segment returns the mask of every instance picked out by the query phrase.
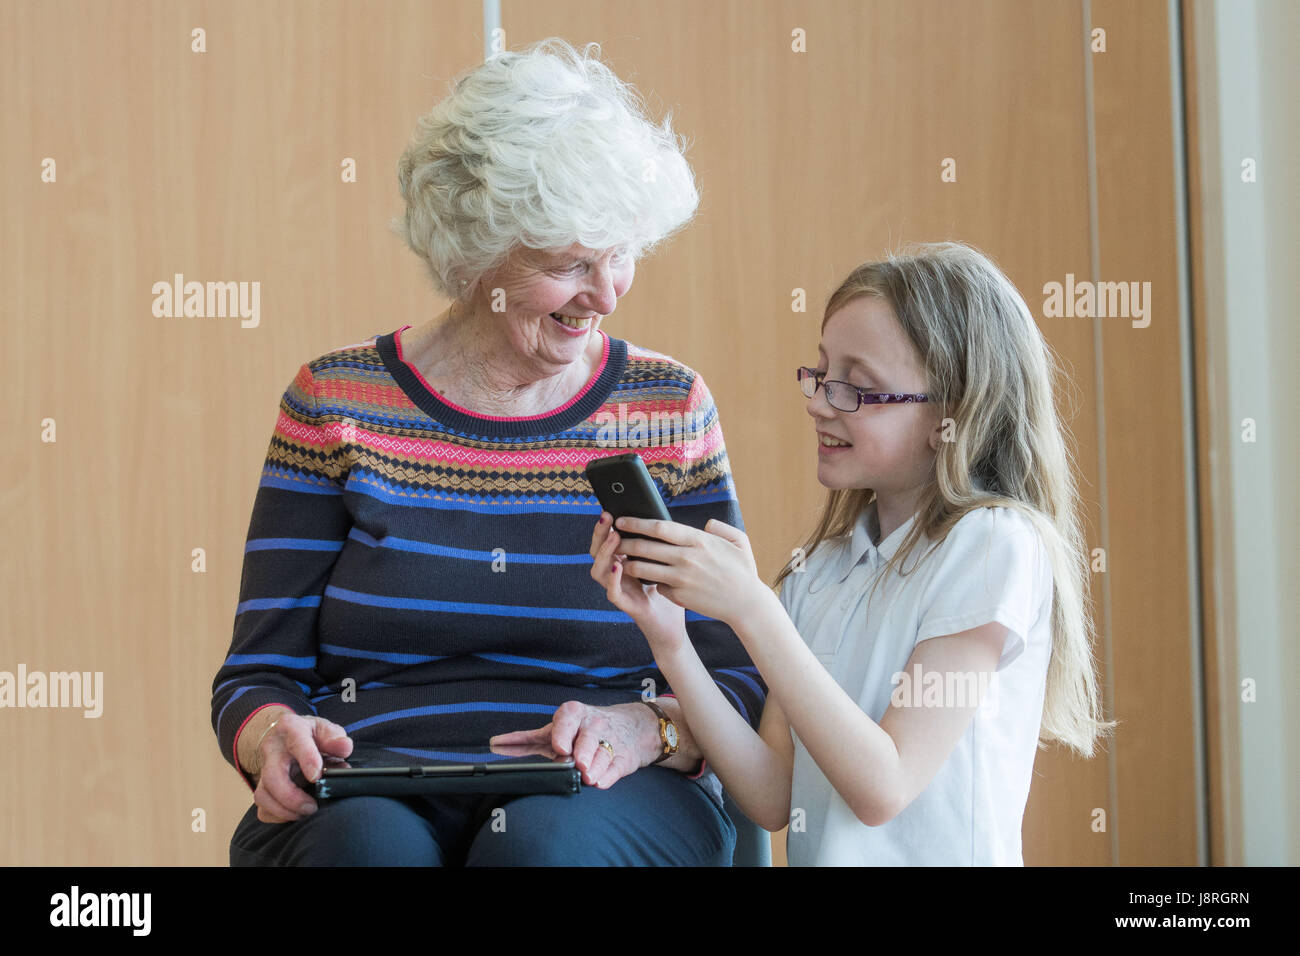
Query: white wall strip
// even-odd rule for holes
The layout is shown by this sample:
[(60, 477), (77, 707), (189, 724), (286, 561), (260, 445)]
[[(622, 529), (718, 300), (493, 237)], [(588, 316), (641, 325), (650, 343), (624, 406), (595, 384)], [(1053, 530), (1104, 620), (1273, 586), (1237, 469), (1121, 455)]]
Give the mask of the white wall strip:
[(497, 31), (501, 26), (501, 19), (500, 0), (483, 0), (482, 6), (483, 14), (484, 60), (490, 59), (494, 51), (493, 46)]

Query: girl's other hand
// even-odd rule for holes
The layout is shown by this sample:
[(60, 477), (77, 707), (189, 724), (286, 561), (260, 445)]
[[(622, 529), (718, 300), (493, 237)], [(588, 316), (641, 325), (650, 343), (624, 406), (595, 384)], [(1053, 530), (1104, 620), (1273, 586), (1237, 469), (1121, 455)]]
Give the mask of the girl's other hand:
[(644, 583), (626, 572), (623, 556), (617, 552), (628, 543), (612, 528), (610, 514), (603, 511), (593, 534), (590, 550), (594, 560), (591, 575), (605, 590), (610, 602), (632, 617), (646, 637), (656, 655), (677, 650), (687, 639), (684, 609), (660, 593), (655, 583)]
[[(620, 517), (615, 524), (621, 530), (647, 536), (623, 541), (622, 550), (628, 558), (624, 563), (624, 571), (647, 583), (658, 582), (658, 594), (673, 603), (734, 626), (733, 619), (752, 603), (759, 590), (771, 592), (759, 577), (748, 538), (744, 532), (716, 519), (710, 519), (703, 531), (681, 523), (652, 519)], [(635, 559), (639, 557), (661, 562), (663, 566)]]

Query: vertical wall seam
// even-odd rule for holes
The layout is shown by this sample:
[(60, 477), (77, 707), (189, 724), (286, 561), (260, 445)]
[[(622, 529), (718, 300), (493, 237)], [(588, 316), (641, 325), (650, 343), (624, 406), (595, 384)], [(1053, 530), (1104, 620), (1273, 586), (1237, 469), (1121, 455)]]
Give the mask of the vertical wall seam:
[(1200, 559), (1201, 534), (1199, 519), (1200, 484), (1197, 472), (1198, 448), (1197, 416), (1193, 388), (1195, 368), (1190, 245), (1188, 214), (1190, 200), (1187, 170), (1186, 64), (1182, 25), (1183, 17), (1182, 0), (1168, 0), (1174, 185), (1177, 266), (1178, 272), (1180, 365), (1183, 430), (1189, 630), (1192, 679), (1194, 780), (1197, 827), (1197, 866), (1208, 865), (1209, 829), (1207, 708)]

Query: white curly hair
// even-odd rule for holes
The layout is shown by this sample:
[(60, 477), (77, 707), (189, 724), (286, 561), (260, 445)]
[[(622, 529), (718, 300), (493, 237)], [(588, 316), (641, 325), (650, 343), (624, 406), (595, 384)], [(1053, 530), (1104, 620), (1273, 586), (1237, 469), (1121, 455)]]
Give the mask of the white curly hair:
[(594, 250), (623, 249), (635, 259), (644, 256), (692, 219), (700, 198), (682, 143), (671, 128), (671, 111), (658, 126), (648, 118), (640, 95), (599, 60), (600, 44), (588, 43), (581, 52), (562, 39), (552, 36), (517, 52), (501, 52), (454, 80), (451, 93), (419, 120), (411, 142), (398, 163), (398, 178), (406, 214), (392, 219), (392, 228), (426, 263), (436, 288), (448, 298), (469, 301), (481, 279), (500, 266), (516, 248), (563, 249), (577, 243)]

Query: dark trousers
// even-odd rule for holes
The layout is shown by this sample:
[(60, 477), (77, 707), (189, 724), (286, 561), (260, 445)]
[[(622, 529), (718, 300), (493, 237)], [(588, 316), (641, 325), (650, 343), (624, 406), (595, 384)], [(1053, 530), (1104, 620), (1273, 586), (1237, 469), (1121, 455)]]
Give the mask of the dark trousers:
[(230, 863), (235, 866), (731, 866), (736, 836), (734, 826), (719, 806), (701, 787), (674, 770), (652, 766), (640, 769), (604, 791), (585, 787), (577, 795), (434, 795), (410, 798), (369, 796), (317, 801), (318, 811), (291, 823), (273, 824), (260, 822), (253, 804), (235, 829), (230, 846)]

